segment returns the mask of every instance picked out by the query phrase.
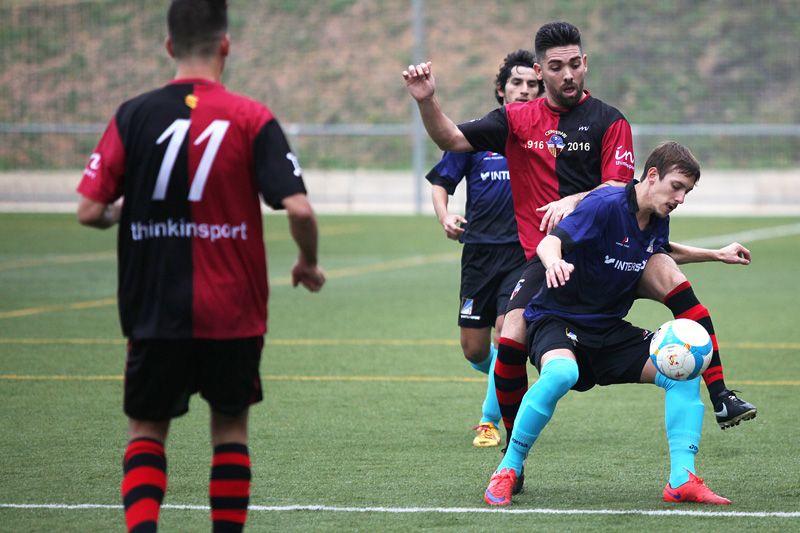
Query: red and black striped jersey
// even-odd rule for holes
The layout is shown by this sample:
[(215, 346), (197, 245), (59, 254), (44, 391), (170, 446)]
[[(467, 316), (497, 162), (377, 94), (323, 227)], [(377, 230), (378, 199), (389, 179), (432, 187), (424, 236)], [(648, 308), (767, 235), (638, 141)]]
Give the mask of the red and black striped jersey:
[(284, 197), (305, 192), (300, 167), (278, 122), (268, 108), (258, 102), (226, 90), (221, 84), (205, 80), (183, 79), (122, 103), (107, 127), (90, 159), (77, 190), (87, 198), (106, 204), (124, 198), (118, 237), (118, 300), (123, 333), (133, 339), (162, 338), (198, 338), (221, 339), (260, 336), (266, 332), (268, 288), (266, 259), (259, 194), (272, 208), (281, 208)]
[(630, 125), (619, 110), (591, 96), (587, 91), (583, 99), (574, 107), (568, 110), (554, 108), (548, 104), (546, 98), (508, 104), (479, 119), (458, 126), (475, 150), (488, 150), (503, 153), (508, 161), (515, 212), (520, 240), (529, 259), (535, 255), (538, 244), (545, 235), (539, 229), (544, 213), (535, 211), (538, 207), (572, 194), (588, 191), (604, 182), (611, 180), (628, 182), (633, 178), (634, 168), (633, 142)]

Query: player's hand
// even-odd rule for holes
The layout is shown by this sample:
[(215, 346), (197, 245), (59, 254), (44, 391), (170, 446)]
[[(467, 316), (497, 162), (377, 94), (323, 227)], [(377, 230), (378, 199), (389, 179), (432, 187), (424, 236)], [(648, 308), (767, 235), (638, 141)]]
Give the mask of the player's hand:
[(548, 266), (545, 273), (547, 286), (549, 288), (556, 288), (565, 285), (570, 278), (570, 274), (574, 271), (574, 265), (562, 259), (560, 259)]
[(536, 209), (536, 211), (545, 213), (539, 228), (545, 235), (550, 233), (555, 226), (565, 217), (575, 209), (578, 203), (576, 198), (569, 196), (547, 204)]
[(749, 250), (737, 242), (734, 242), (718, 250), (717, 251), (717, 259), (722, 262), (728, 264), (732, 264), (749, 265), (751, 261), (751, 254)]
[(312, 292), (318, 292), (322, 287), (326, 280), (324, 271), (316, 265), (310, 265), (300, 257), (292, 270), (292, 286), (297, 287), (300, 283), (308, 290)]
[(463, 216), (455, 214), (447, 214), (442, 222), (442, 226), (448, 239), (458, 240), (465, 230), (462, 225), (467, 223), (467, 221)]
[(431, 69), (431, 61), (415, 65), (409, 65), (408, 69), (403, 71), (402, 75), (405, 81), (408, 92), (416, 101), (420, 101), (432, 98), (435, 91), (435, 81)]

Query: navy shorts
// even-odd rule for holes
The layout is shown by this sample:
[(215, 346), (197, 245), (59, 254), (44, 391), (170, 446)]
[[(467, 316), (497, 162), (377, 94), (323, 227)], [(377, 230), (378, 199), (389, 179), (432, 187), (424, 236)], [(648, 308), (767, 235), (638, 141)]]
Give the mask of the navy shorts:
[(542, 355), (554, 349), (568, 349), (575, 355), (579, 370), (579, 377), (572, 389), (578, 391), (587, 391), (595, 385), (602, 386), (625, 383), (639, 383), (642, 371), (649, 358), (649, 344), (653, 333), (621, 320), (609, 328), (595, 329), (578, 326), (560, 317), (545, 316), (528, 325), (529, 352), (532, 363), (541, 371), (540, 363)]
[(522, 274), (519, 278), (510, 298), (507, 306), (506, 313), (518, 309), (524, 309), (539, 290), (541, 290), (545, 280), (545, 269), (537, 256), (535, 256), (525, 264)]
[(490, 245), (478, 244), (465, 244), (462, 251), (461, 266), (461, 280), (459, 318), (458, 323), (461, 328), (482, 328), (494, 326), (497, 317), (503, 315), (512, 292), (522, 272), (525, 262), (524, 252), (519, 243)]
[(237, 416), (251, 405), (263, 399), (259, 368), (264, 337), (219, 340), (195, 339), (165, 340), (159, 339), (129, 341), (125, 374), (124, 397), (124, 411), (129, 417), (139, 420), (163, 421), (185, 414), (188, 410), (190, 397), (198, 391), (215, 411), (228, 416)]

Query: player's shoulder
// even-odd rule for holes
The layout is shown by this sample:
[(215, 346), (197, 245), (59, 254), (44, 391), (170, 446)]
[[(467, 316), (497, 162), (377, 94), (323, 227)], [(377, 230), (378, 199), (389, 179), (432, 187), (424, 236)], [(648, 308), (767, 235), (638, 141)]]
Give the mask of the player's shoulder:
[(595, 114), (600, 117), (601, 117), (610, 124), (617, 120), (621, 119), (625, 120), (624, 114), (617, 108), (600, 99), (593, 96), (587, 91), (588, 96), (580, 107), (583, 108), (584, 112)]

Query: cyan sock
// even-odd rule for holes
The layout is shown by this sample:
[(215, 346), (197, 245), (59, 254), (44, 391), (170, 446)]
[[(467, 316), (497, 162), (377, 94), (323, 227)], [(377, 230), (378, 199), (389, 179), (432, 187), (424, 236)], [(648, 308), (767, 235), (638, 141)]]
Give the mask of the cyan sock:
[(688, 472), (695, 474), (695, 458), (699, 447), (704, 411), (704, 407), (699, 395), (700, 377), (687, 381), (676, 381), (657, 374), (655, 384), (666, 390), (665, 399), (665, 423), (670, 455), (670, 474), (669, 483), (671, 487), (676, 488), (688, 481)]
[(539, 379), (530, 388), (524, 396), (513, 430), (506, 453), (498, 469), (510, 468), (520, 474), (527, 456), (531, 448), (542, 430), (553, 415), (558, 400), (568, 392), (578, 379), (578, 366), (574, 360), (563, 358), (557, 358), (549, 360), (542, 369)]
[(501, 415), (500, 409), (495, 387), (494, 370), (496, 360), (497, 350), (495, 346), (491, 344), (490, 351), (490, 356), (491, 362), (487, 378), (487, 386), (486, 395), (482, 407), (481, 424), (490, 422), (496, 426), (499, 426)]

